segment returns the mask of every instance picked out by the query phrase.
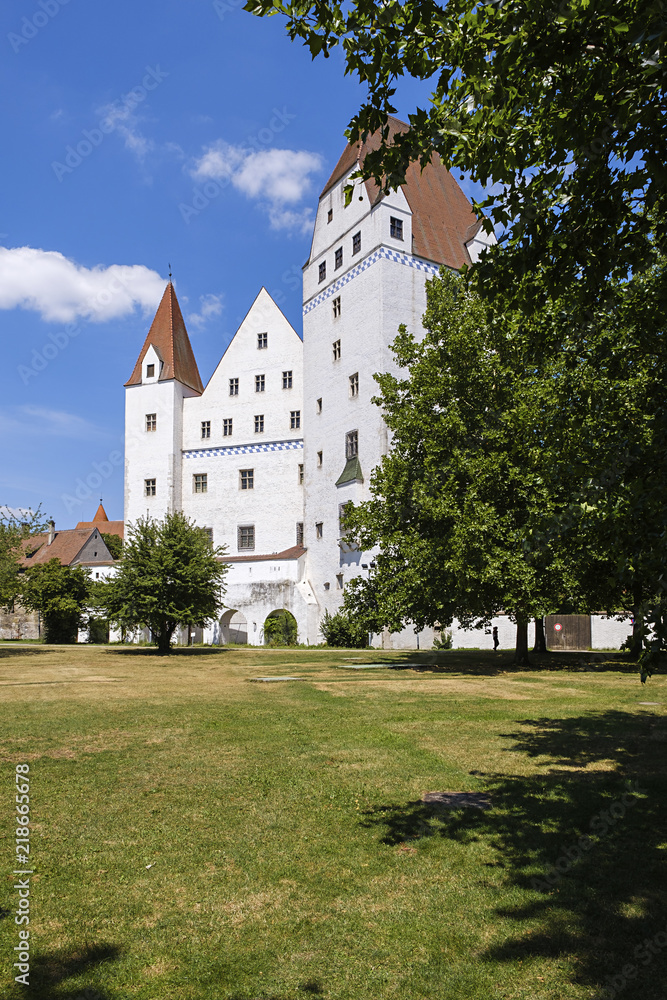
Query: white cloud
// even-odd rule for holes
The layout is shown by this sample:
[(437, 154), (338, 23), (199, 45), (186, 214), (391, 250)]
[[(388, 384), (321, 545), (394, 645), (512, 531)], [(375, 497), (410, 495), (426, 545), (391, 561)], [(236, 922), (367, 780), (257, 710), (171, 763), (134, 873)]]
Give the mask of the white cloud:
[(187, 319), (187, 325), (198, 330), (205, 326), (209, 318), (221, 315), (223, 306), (223, 296), (210, 293), (205, 295), (200, 295), (200, 308), (199, 312), (188, 314)]
[(98, 113), (102, 115), (108, 126), (109, 130), (113, 130), (123, 137), (126, 148), (136, 155), (139, 160), (143, 161), (147, 154), (154, 149), (154, 142), (143, 135), (139, 127), (139, 117), (134, 113), (133, 106), (123, 102), (115, 102), (98, 109)]
[(100, 322), (128, 316), (138, 305), (146, 315), (156, 308), (164, 291), (165, 281), (158, 273), (142, 265), (113, 265), (102, 267), (87, 268), (76, 263), (58, 252), (26, 247), (8, 248), (0, 246), (0, 310), (18, 308), (35, 311), (47, 322), (68, 323), (79, 319)]
[(311, 152), (285, 149), (270, 149), (254, 151), (219, 140), (206, 148), (191, 170), (191, 175), (197, 180), (213, 180), (231, 182), (233, 186), (248, 197), (259, 201), (268, 213), (272, 228), (307, 230), (312, 224), (312, 213), (308, 210), (295, 211), (285, 206), (295, 206), (312, 192), (312, 175), (320, 171), (323, 164), (320, 155)]
[(97, 440), (109, 438), (109, 433), (87, 420), (69, 412), (30, 405), (0, 411), (0, 431), (4, 434), (19, 434), (23, 437), (33, 435), (41, 437), (49, 436), (80, 440)]

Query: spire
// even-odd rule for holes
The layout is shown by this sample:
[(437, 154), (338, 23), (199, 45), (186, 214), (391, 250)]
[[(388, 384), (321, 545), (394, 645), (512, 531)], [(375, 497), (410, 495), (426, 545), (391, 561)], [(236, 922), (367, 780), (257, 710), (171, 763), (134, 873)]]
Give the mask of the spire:
[(125, 386), (142, 384), (142, 363), (146, 353), (152, 344), (164, 362), (158, 380), (159, 382), (175, 379), (200, 394), (203, 392), (203, 387), (183, 318), (172, 282), (169, 281), (131, 376)]
[(108, 517), (103, 506), (102, 499), (100, 499), (100, 503), (96, 513), (93, 519), (93, 523), (108, 522)]

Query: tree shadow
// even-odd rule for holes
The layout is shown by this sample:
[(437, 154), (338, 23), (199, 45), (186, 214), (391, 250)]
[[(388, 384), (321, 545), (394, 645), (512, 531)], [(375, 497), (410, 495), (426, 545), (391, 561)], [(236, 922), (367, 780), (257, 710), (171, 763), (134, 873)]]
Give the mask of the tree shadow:
[[(498, 653), (488, 650), (452, 650), (448, 651), (430, 651), (405, 653), (401, 658), (372, 659), (374, 663), (385, 663), (390, 669), (449, 674), (461, 674), (475, 676), (497, 676), (509, 673), (525, 673), (533, 670), (581, 673), (589, 672), (638, 674), (638, 665), (621, 652), (585, 651), (552, 651), (546, 654), (529, 654), (530, 666), (518, 665), (512, 662), (513, 653), (506, 651)], [(660, 673), (665, 668), (662, 663), (655, 673)]]
[(118, 960), (122, 954), (122, 949), (115, 945), (106, 943), (95, 943), (73, 950), (61, 950), (43, 954), (36, 953), (30, 960), (29, 986), (14, 982), (12, 991), (8, 996), (8, 1000), (18, 1000), (27, 996), (34, 1000), (112, 1000), (112, 995), (103, 988), (94, 986), (78, 987), (67, 981), (92, 972), (104, 964)]
[(598, 997), (622, 996), (625, 1000), (664, 1000), (667, 995), (667, 882), (664, 869), (667, 856), (667, 720), (657, 715), (610, 711), (563, 719), (524, 720), (519, 731), (507, 734), (509, 753), (519, 753), (539, 762), (539, 774), (479, 774), (494, 807), (486, 812), (475, 809), (441, 810), (421, 802), (391, 803), (366, 811), (361, 823), (379, 828), (382, 843), (397, 844), (437, 836), (465, 843), (484, 838), (495, 850), (497, 858), (487, 866), (501, 870), (504, 886), (515, 899), (517, 889), (524, 890), (522, 902), (496, 908), (494, 913), (515, 923), (516, 931), (502, 942), (488, 947), (485, 958), (508, 963), (564, 957), (572, 967), (572, 981)]
[(169, 654), (162, 654), (155, 646), (118, 646), (111, 645), (103, 647), (94, 647), (98, 649), (102, 648), (104, 652), (116, 655), (129, 655), (136, 656), (169, 658), (184, 657), (198, 657), (210, 655), (216, 655), (232, 651), (224, 647), (173, 647)]
[(43, 648), (41, 645), (11, 646), (6, 639), (0, 642), (0, 658), (18, 657), (30, 655), (30, 656), (47, 654), (54, 651), (52, 650)]

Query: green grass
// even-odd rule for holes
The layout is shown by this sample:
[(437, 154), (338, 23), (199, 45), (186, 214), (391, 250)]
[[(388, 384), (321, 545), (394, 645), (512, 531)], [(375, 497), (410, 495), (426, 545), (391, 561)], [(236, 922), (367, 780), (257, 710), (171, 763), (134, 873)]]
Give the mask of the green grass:
[[(634, 948), (667, 926), (664, 865), (667, 842), (665, 676), (654, 677), (644, 688), (623, 661), (592, 654), (545, 657), (532, 672), (511, 668), (508, 654), (462, 651), (392, 654), (377, 651), (192, 649), (163, 659), (150, 650), (0, 647), (4, 894), (0, 904), (3, 963), (0, 996), (59, 999), (296, 1000), (309, 997), (391, 1000), (602, 999), (608, 980), (632, 962), (637, 969), (618, 996), (656, 1000), (666, 997), (667, 947), (657, 946), (645, 966), (634, 957)], [(30, 763), (33, 864), (31, 925), (34, 948), (30, 989), (12, 985), (16, 895), (13, 889), (13, 765)], [(641, 789), (614, 824), (551, 884), (545, 878), (600, 813), (620, 800), (630, 780)], [(485, 791), (493, 808), (442, 812), (421, 803), (424, 791)], [(306, 679), (290, 683), (248, 683), (252, 676), (289, 673)], [(339, 669), (356, 661), (385, 665), (373, 671)]]

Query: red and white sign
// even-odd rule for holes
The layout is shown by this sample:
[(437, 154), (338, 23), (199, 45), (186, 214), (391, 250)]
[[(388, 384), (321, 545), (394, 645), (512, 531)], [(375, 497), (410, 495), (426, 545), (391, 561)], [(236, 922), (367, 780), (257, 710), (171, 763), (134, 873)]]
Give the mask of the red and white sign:
[(554, 628), (557, 632), (558, 631), (562, 630), (562, 626), (560, 623), (556, 623), (555, 625), (554, 623)]

